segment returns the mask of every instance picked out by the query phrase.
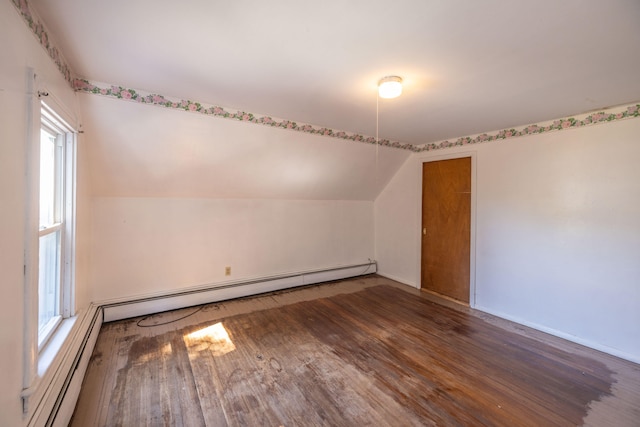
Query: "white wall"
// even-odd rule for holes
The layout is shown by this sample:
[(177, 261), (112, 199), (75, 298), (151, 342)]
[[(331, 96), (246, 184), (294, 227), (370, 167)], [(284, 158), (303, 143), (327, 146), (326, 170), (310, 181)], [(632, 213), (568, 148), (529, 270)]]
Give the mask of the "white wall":
[(476, 307), (636, 361), (640, 361), (640, 204), (640, 170), (637, 163), (640, 158), (640, 120), (632, 119), (588, 127), (412, 155), (376, 201), (376, 242), (380, 273), (419, 287), (421, 162), (431, 158), (471, 151), (476, 152)]
[[(91, 298), (94, 301), (178, 290), (182, 288), (213, 283), (366, 262), (368, 258), (373, 258), (373, 201), (309, 201), (254, 199), (113, 198), (108, 197), (94, 198), (93, 236), (91, 281), (92, 285)], [(224, 277), (224, 266), (231, 266), (232, 276)]]
[[(17, 426), (23, 423), (20, 393), (22, 389), (24, 306), (23, 295), (24, 281), (23, 274), (25, 231), (26, 193), (26, 146), (27, 140), (26, 93), (27, 67), (32, 67), (38, 76), (39, 88), (47, 91), (72, 114), (76, 104), (75, 95), (38, 42), (9, 1), (1, 1), (0, 6), (0, 104), (0, 271), (0, 290), (0, 375), (2, 382), (0, 393), (0, 425)], [(81, 246), (86, 243), (86, 225), (89, 220), (86, 214), (87, 200), (80, 198), (79, 216), (82, 216), (83, 226), (77, 237)], [(82, 259), (79, 265), (78, 289), (81, 296), (84, 290), (86, 265)], [(77, 302), (79, 309), (86, 307), (86, 299), (80, 298)]]
[(421, 183), (421, 171), (416, 166), (415, 155), (408, 159), (391, 180), (375, 201), (375, 234), (376, 256), (379, 272), (392, 279), (414, 286), (419, 283), (419, 276), (415, 275), (420, 261), (419, 252), (415, 249), (420, 235), (419, 210)]

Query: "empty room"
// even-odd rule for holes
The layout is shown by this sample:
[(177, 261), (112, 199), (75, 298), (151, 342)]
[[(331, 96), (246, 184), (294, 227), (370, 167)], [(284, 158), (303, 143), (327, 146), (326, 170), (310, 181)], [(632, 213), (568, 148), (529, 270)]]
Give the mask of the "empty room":
[(0, 306), (0, 426), (640, 426), (640, 401), (640, 4), (637, 0), (447, 1), (168, 1), (1, 0), (0, 5), (0, 271), (2, 275)]

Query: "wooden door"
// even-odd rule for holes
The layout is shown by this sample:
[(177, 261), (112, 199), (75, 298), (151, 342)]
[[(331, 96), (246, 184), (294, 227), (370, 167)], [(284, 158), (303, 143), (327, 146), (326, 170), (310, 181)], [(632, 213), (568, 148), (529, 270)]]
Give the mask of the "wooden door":
[(468, 303), (470, 299), (470, 240), (471, 200), (471, 157), (423, 163), (422, 235), (421, 288)]

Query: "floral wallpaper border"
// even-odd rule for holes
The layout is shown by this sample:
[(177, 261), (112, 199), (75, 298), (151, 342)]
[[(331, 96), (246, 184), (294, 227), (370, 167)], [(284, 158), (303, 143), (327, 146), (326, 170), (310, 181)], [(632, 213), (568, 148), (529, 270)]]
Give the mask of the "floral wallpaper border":
[(491, 134), (485, 133), (479, 135), (462, 137), (452, 141), (447, 140), (438, 142), (416, 145), (383, 139), (377, 141), (374, 137), (289, 121), (243, 111), (234, 111), (213, 105), (204, 105), (196, 101), (171, 99), (160, 94), (146, 94), (126, 87), (91, 82), (85, 79), (75, 77), (58, 48), (53, 45), (43, 23), (33, 12), (27, 0), (11, 0), (24, 20), (64, 77), (74, 90), (94, 94), (136, 102), (154, 105), (240, 121), (324, 136), (388, 147), (409, 150), (417, 153), (470, 145), (530, 135), (576, 128), (625, 119), (640, 117), (640, 104), (607, 109), (603, 111), (591, 113), (579, 119), (572, 117), (564, 118), (549, 122), (528, 125), (518, 129), (504, 129)]
[(73, 78), (73, 74), (58, 48), (53, 45), (42, 21), (32, 10), (27, 0), (11, 0), (28, 26), (39, 41), (42, 47), (44, 47), (50, 57), (64, 77), (67, 82), (72, 86)]
[(584, 117), (578, 118), (570, 117), (558, 119), (551, 122), (547, 122), (527, 125), (519, 129), (504, 129), (492, 134), (485, 133), (478, 135), (461, 137), (453, 141), (446, 140), (440, 142), (423, 144), (414, 146), (413, 151), (418, 152), (430, 151), (448, 148), (464, 146), (531, 135), (582, 127), (601, 123), (605, 123), (624, 119), (640, 117), (640, 104), (635, 104), (610, 108), (599, 112), (587, 113)]
[[(146, 104), (150, 104), (175, 109), (239, 121), (302, 132), (304, 133), (337, 138), (345, 140), (366, 143), (376, 145), (375, 137), (306, 124), (264, 115), (257, 115), (249, 112), (226, 109), (220, 106), (208, 105), (192, 100), (180, 100), (157, 94), (149, 94), (120, 86), (97, 83), (82, 79), (75, 79), (73, 83), (74, 88), (78, 91), (131, 101)], [(415, 146), (385, 139), (379, 139), (378, 144), (383, 146), (415, 151)]]
[[(82, 79), (75, 79), (73, 83), (76, 90), (140, 103), (149, 104), (224, 118), (313, 134), (376, 145), (376, 138), (369, 136), (289, 121), (268, 116), (262, 116), (243, 111), (232, 111), (219, 106), (207, 106), (195, 101), (171, 99), (157, 94), (145, 94), (132, 89), (119, 86), (101, 84)], [(447, 140), (438, 142), (416, 145), (383, 139), (377, 143), (381, 146), (404, 149), (416, 152), (423, 152), (507, 139), (524, 136), (582, 127), (595, 124), (640, 117), (640, 104), (611, 108), (603, 111), (590, 113), (581, 118), (567, 117), (550, 122), (527, 125), (519, 129), (514, 128), (501, 130), (491, 134), (485, 133), (475, 136), (465, 136), (452, 141)]]

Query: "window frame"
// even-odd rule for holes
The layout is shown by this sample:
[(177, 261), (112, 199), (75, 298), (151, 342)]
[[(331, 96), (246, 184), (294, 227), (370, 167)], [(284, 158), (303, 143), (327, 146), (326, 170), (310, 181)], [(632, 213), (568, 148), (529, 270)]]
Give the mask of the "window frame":
[[(40, 243), (42, 238), (54, 233), (59, 233), (58, 252), (58, 297), (56, 314), (41, 328), (37, 326), (37, 350), (39, 354), (43, 351), (64, 319), (71, 317), (75, 314), (75, 222), (76, 176), (76, 134), (72, 126), (67, 123), (48, 103), (41, 100), (39, 107), (40, 112), (38, 146), (40, 148), (41, 140), (40, 133), (43, 129), (55, 137), (55, 168), (58, 169), (55, 175), (54, 192), (54, 212), (53, 223), (43, 227), (40, 223), (39, 196), (37, 209), (38, 213), (38, 248), (35, 252), (39, 254)], [(41, 273), (39, 264), (34, 270), (36, 274), (36, 287)], [(34, 151), (38, 157), (38, 165), (40, 165), (40, 149)], [(38, 176), (37, 183), (38, 196), (40, 191), (40, 181)], [(40, 301), (40, 295), (38, 295), (38, 305)]]

